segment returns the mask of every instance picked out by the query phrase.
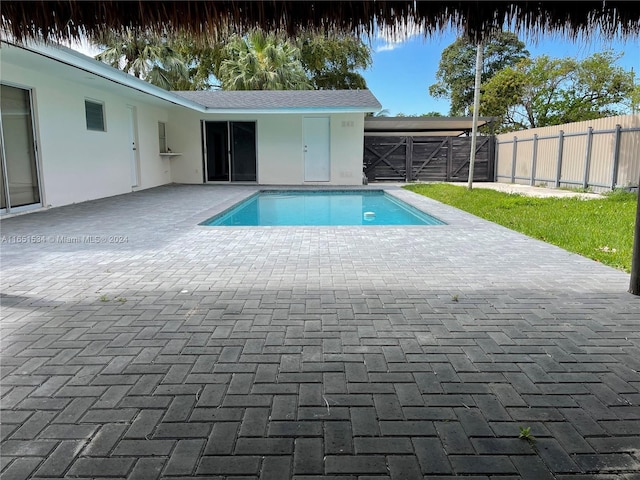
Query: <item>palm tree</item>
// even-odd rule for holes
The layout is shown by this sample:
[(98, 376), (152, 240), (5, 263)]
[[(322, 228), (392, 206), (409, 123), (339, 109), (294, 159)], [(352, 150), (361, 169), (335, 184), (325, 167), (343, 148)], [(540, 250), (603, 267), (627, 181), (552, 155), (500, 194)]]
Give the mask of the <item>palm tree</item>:
[(244, 37), (236, 36), (231, 39), (225, 48), (225, 59), (220, 66), (218, 77), (223, 90), (304, 90), (312, 88), (300, 61), (300, 50), (285, 40), (259, 30), (254, 30)]
[(166, 40), (158, 35), (128, 31), (122, 34), (107, 33), (93, 41), (98, 46), (105, 49), (94, 58), (165, 89), (171, 89), (176, 82), (189, 79), (188, 68), (182, 56), (168, 44)]

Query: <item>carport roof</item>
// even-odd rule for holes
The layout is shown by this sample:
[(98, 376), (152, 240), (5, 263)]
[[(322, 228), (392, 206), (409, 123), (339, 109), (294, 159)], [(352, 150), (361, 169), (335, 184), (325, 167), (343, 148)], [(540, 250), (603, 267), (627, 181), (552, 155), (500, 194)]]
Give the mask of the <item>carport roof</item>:
[(172, 92), (178, 95), (212, 110), (219, 110), (252, 111), (267, 110), (271, 111), (292, 109), (293, 110), (305, 109), (314, 110), (319, 109), (328, 110), (333, 109), (343, 111), (373, 112), (381, 110), (381, 105), (374, 95), (368, 90), (306, 90), (284, 91), (262, 91), (178, 91)]
[[(459, 136), (472, 131), (472, 117), (366, 117), (364, 127), (365, 135), (420, 136)], [(478, 122), (479, 127), (490, 123), (494, 121), (494, 117), (479, 117)]]

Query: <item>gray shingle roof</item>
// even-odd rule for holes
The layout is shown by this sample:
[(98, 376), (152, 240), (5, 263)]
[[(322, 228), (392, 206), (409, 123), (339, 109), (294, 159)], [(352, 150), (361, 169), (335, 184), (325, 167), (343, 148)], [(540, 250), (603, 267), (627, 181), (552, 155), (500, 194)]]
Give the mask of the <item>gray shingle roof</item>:
[(351, 108), (369, 111), (376, 111), (381, 108), (381, 104), (369, 90), (308, 90), (286, 91), (219, 91), (174, 91), (173, 93), (212, 109), (243, 109), (250, 110), (273, 109), (294, 109), (321, 108), (332, 109)]

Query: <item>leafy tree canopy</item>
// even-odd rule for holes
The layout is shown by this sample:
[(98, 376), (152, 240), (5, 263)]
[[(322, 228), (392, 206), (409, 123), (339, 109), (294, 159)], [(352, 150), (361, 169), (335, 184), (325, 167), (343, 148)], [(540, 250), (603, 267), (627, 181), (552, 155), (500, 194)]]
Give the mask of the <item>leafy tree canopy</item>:
[(311, 82), (314, 89), (367, 89), (365, 78), (357, 71), (368, 68), (372, 62), (370, 48), (357, 37), (335, 34), (307, 33), (299, 37), (296, 42), (301, 51), (301, 62)]
[(626, 71), (615, 64), (619, 57), (610, 52), (596, 53), (580, 61), (570, 58), (555, 59), (545, 55), (531, 59), (524, 59), (515, 66), (505, 68), (483, 85), (480, 109), (482, 115), (496, 116), (502, 118), (501, 131), (518, 130), (588, 120), (625, 113), (633, 101), (634, 92), (638, 87), (634, 84), (633, 73)]
[(162, 88), (170, 89), (176, 81), (186, 81), (189, 76), (186, 63), (181, 53), (160, 36), (151, 33), (141, 34), (134, 34), (130, 32), (124, 35), (106, 34), (94, 40), (94, 43), (104, 49), (100, 54), (96, 55), (97, 59)]
[(224, 55), (225, 45), (218, 43), (207, 45), (197, 42), (189, 36), (185, 35), (181, 35), (171, 41), (174, 48), (181, 54), (183, 58), (188, 59), (188, 78), (184, 79), (175, 79), (174, 83), (171, 87), (172, 90), (207, 90), (220, 88), (220, 82), (213, 76), (213, 72), (218, 72), (221, 64), (225, 57)]
[[(437, 82), (429, 87), (430, 94), (436, 98), (450, 98), (450, 116), (464, 116), (469, 115), (473, 104), (476, 60), (477, 49), (475, 44), (464, 38), (459, 38), (443, 50), (436, 75)], [(529, 56), (524, 43), (520, 41), (516, 35), (510, 32), (499, 32), (483, 44), (483, 60), (482, 83), (486, 82), (498, 72), (507, 67), (516, 65), (519, 61)]]
[[(357, 37), (323, 32), (304, 32), (296, 38), (289, 38), (283, 35), (269, 34), (257, 29), (245, 35), (230, 35), (226, 43), (203, 44), (186, 35), (166, 40), (156, 35), (110, 35), (93, 42), (106, 49), (96, 58), (150, 81), (154, 70), (162, 71), (164, 82), (154, 84), (173, 90), (205, 90), (213, 88), (231, 89), (248, 88), (292, 89), (301, 88), (326, 89), (349, 89), (366, 88), (366, 83), (359, 71), (371, 65), (371, 49)], [(174, 68), (172, 63), (163, 63), (174, 58), (182, 62), (179, 69)], [(168, 51), (161, 53), (160, 46)]]

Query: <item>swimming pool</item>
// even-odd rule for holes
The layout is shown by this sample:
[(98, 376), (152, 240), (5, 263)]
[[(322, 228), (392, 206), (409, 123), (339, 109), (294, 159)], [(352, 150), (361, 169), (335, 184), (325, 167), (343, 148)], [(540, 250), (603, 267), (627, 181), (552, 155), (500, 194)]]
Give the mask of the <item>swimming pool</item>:
[(273, 191), (268, 190), (259, 192), (227, 210), (199, 224), (206, 226), (330, 226), (363, 225), (441, 225), (445, 223), (380, 190), (303, 191), (305, 190)]

